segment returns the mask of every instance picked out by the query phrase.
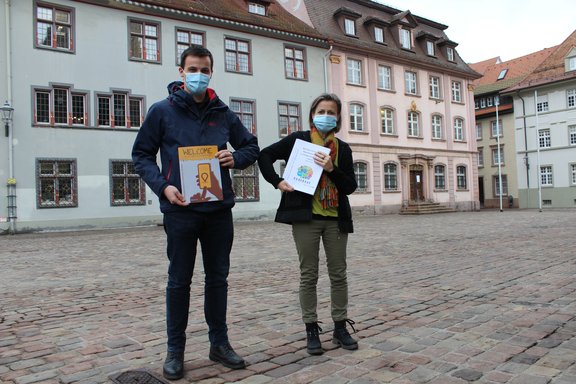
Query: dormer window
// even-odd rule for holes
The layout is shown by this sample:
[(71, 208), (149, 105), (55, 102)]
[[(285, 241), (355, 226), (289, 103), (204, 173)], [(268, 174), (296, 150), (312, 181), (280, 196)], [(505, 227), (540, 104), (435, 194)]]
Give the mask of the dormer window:
[(371, 17), (367, 17), (363, 24), (371, 35), (375, 43), (386, 45), (385, 29), (391, 25), (385, 21), (375, 17), (369, 16)]
[(345, 28), (345, 32), (347, 35), (356, 36), (356, 32), (355, 21), (351, 19), (347, 18), (346, 17), (344, 24)]
[(408, 49), (408, 50), (412, 49), (411, 31), (407, 29), (401, 28), (400, 31), (400, 44), (403, 49)]
[(334, 12), (334, 17), (337, 21), (340, 27), (347, 36), (357, 37), (356, 22), (362, 15), (359, 13), (349, 8), (345, 7), (342, 7)]
[(435, 56), (435, 49), (434, 42), (428, 40), (427, 42), (426, 40), (426, 51), (428, 56)]
[(568, 71), (572, 71), (576, 70), (576, 56), (572, 57), (567, 58), (567, 62), (566, 69)]
[(497, 80), (502, 80), (506, 76), (508, 69), (504, 69), (502, 70), (501, 70), (497, 78)]
[(382, 28), (378, 27), (374, 27), (374, 38), (375, 42), (382, 43), (384, 43), (384, 32)]
[(447, 60), (453, 62), (455, 61), (454, 54), (454, 49), (450, 47), (447, 47), (446, 54), (447, 52)]
[(266, 8), (264, 5), (257, 3), (253, 2), (249, 2), (248, 5), (248, 9), (249, 13), (255, 14), (263, 16), (267, 15), (266, 14)]

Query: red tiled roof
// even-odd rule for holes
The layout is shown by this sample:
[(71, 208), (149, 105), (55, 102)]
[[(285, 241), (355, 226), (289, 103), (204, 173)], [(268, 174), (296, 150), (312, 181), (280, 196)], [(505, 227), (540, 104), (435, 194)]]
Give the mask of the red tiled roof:
[(574, 30), (571, 35), (567, 38), (558, 46), (554, 50), (532, 73), (515, 86), (507, 90), (518, 90), (538, 86), (543, 84), (552, 83), (568, 79), (576, 79), (576, 71), (565, 72), (565, 59), (569, 52), (576, 47), (576, 30)]
[(501, 62), (500, 57), (495, 57), (490, 59), (489, 59), (476, 63), (468, 63), (469, 66), (474, 70), (479, 73), (483, 75), (487, 68), (493, 65), (497, 64)]

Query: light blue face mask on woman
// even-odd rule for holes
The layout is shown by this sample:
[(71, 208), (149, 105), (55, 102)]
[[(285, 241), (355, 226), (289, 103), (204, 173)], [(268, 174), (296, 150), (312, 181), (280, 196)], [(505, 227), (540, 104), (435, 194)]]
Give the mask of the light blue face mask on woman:
[(314, 125), (318, 130), (319, 131), (323, 133), (327, 133), (329, 132), (337, 126), (337, 119), (335, 116), (329, 115), (316, 115), (313, 119), (313, 123)]
[(186, 87), (192, 94), (197, 95), (204, 93), (208, 87), (210, 79), (209, 76), (199, 72), (194, 73), (186, 73)]

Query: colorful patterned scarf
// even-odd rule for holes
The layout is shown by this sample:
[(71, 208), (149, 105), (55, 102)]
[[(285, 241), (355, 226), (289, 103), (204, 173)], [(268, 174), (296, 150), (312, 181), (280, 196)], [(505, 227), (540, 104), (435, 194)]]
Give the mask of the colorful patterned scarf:
[[(326, 172), (323, 172), (319, 182), (318, 191), (319, 189), (319, 196), (323, 209), (326, 209), (330, 207), (338, 207), (338, 191), (334, 183), (331, 181)], [(330, 156), (334, 165), (337, 166), (338, 143), (333, 130), (324, 138), (321, 135), (313, 125), (311, 128), (311, 143), (330, 148)]]

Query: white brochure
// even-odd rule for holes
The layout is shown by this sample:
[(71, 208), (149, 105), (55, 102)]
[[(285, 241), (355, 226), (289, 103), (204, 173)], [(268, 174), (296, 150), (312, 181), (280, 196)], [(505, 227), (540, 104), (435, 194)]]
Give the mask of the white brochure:
[(315, 191), (323, 170), (323, 168), (315, 163), (313, 157), (316, 152), (322, 152), (328, 155), (331, 152), (329, 148), (317, 145), (300, 139), (296, 139), (283, 175), (284, 179), (297, 190), (308, 194), (313, 195)]

